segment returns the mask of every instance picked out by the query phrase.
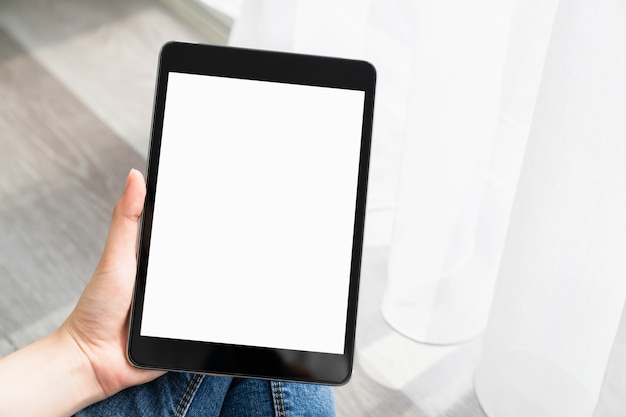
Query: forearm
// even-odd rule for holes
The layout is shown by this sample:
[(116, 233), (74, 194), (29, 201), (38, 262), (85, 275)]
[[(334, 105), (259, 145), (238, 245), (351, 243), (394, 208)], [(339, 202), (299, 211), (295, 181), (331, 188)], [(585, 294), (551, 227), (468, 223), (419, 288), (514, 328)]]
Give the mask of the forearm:
[(0, 360), (0, 416), (69, 416), (88, 405), (104, 398), (89, 361), (67, 334), (60, 330), (44, 338), (15, 352)]

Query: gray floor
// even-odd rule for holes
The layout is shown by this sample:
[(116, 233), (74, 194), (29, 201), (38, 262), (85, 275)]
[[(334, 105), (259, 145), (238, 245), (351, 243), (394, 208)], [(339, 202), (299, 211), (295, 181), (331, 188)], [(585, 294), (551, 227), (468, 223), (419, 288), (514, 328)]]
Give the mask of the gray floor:
[[(170, 39), (210, 42), (158, 4), (150, 1), (40, 0), (0, 1), (0, 355), (4, 355), (50, 332), (68, 314), (93, 270), (102, 248), (112, 207), (122, 190), (125, 176), (131, 167), (144, 168), (148, 140), (157, 55), (161, 44)], [(472, 388), (472, 375), (480, 349), (479, 338), (459, 346), (441, 348), (422, 345), (404, 339), (386, 325), (379, 312), (380, 299), (384, 289), (387, 251), (385, 247), (370, 247), (365, 249), (360, 303), (356, 368), (351, 383), (335, 390), (339, 416), (483, 416)]]

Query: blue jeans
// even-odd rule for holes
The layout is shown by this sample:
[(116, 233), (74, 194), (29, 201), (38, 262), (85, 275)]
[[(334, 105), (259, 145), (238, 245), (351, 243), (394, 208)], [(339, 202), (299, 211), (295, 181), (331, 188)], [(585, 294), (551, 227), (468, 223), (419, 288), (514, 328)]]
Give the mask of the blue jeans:
[(76, 417), (152, 416), (195, 417), (219, 416), (224, 417), (286, 417), (291, 416), (318, 417), (335, 415), (333, 395), (330, 387), (319, 385), (224, 377), (208, 376), (198, 374), (170, 372), (149, 383), (129, 388), (101, 402), (95, 404), (77, 413)]

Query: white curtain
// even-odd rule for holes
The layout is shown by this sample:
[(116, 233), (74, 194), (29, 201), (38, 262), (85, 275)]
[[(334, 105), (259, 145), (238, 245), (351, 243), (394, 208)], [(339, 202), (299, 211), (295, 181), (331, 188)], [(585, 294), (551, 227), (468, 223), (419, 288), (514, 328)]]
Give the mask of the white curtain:
[[(365, 245), (390, 245), (388, 285), (381, 312), (392, 327), (417, 341), (441, 344), (460, 342), (486, 329), (483, 358), (476, 374), (477, 394), (487, 414), (495, 416), (591, 416), (610, 415), (626, 373), (626, 341), (614, 344), (626, 296), (626, 3), (621, 0), (397, 0), (246, 0), (230, 39), (232, 45), (367, 59), (378, 68), (378, 83)], [(607, 362), (622, 369), (607, 373)], [(626, 336), (626, 320), (621, 321)]]
[(621, 0), (561, 1), (555, 18), (541, 83), (499, 273), (490, 320), (485, 336), (483, 356), (476, 377), (476, 389), (483, 406), (489, 415), (526, 416), (590, 416), (594, 412), (622, 313), (626, 291), (626, 100), (626, 3)]
[(400, 332), (419, 341), (440, 344), (452, 343), (471, 338), (483, 330), (487, 319), (498, 254), (500, 229), (504, 226), (493, 206), (504, 190), (488, 190), (485, 180), (496, 127), (512, 4), (512, 0), (480, 0), (469, 2), (453, 0), (439, 0), (431, 2), (415, 2), (416, 20), (412, 40), (413, 57), (395, 222), (390, 254), (388, 288), (382, 308), (386, 320)]

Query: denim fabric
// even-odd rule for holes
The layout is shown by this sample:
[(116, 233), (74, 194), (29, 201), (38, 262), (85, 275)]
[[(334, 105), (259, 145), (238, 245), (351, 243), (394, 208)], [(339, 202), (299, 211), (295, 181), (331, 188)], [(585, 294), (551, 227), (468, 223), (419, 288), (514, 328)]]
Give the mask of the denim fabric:
[(249, 379), (208, 376), (196, 374), (171, 372), (149, 383), (130, 388), (119, 393), (110, 398), (95, 404), (77, 413), (76, 417), (168, 416), (179, 417), (244, 417), (296, 417), (323, 417), (335, 415), (333, 395), (330, 387), (318, 385)]

